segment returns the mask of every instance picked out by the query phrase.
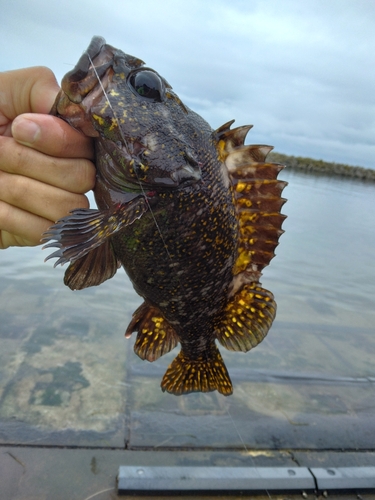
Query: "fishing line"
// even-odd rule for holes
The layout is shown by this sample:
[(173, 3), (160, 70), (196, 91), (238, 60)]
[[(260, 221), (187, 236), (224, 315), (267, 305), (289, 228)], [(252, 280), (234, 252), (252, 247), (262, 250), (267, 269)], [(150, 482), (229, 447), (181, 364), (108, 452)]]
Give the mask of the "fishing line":
[(247, 454), (248, 452), (248, 450), (244, 441), (234, 420), (232, 416), (229, 411), (229, 409), (227, 406), (227, 411), (228, 415), (230, 418), (234, 427), (241, 442), (246, 452)]
[[(150, 212), (152, 218), (161, 240), (167, 255), (170, 262), (173, 262), (173, 259), (169, 250), (165, 239), (163, 235), (160, 227), (156, 219), (155, 215), (149, 202), (143, 186), (141, 182), (138, 174), (135, 168), (134, 171), (140, 188)], [(108, 95), (97, 72), (97, 71), (91, 57), (88, 52), (86, 52), (96, 77), (98, 81), (104, 96), (113, 114), (113, 116), (116, 122), (122, 139), (125, 146), (126, 140), (123, 132), (120, 125), (120, 121), (111, 103)], [(185, 295), (185, 292), (181, 278), (177, 274), (177, 280), (181, 289), (181, 293)], [(194, 310), (188, 300), (187, 305), (192, 315), (194, 314)]]
[[(148, 199), (136, 169), (134, 169), (135, 174), (140, 188), (151, 215), (154, 223), (159, 235), (169, 260), (173, 263), (173, 259), (169, 250), (165, 239), (163, 235), (160, 227), (157, 221), (154, 213)], [(113, 114), (113, 116), (117, 124), (121, 137), (125, 146), (126, 140), (123, 132), (120, 125), (120, 121), (111, 103), (108, 95), (97, 72), (96, 68), (89, 53), (86, 52), (87, 55), (99, 84), (109, 106)], [(183, 289), (181, 278), (177, 275), (177, 280), (180, 286), (182, 294), (186, 293), (185, 292), (184, 287)], [(192, 315), (194, 311), (188, 300), (187, 305), (189, 309)]]
[[(89, 53), (87, 51), (87, 55), (103, 93), (116, 121), (121, 137), (125, 146), (126, 140), (120, 125), (120, 121), (110, 101), (107, 93), (98, 74), (95, 66), (93, 62)], [(172, 258), (167, 246), (166, 242), (163, 236), (160, 228), (158, 224), (153, 211), (151, 207), (136, 169), (134, 169), (137, 179), (140, 188), (144, 197), (146, 203), (151, 214), (156, 227), (169, 259), (172, 260)]]
[[(173, 263), (173, 259), (169, 250), (166, 242), (151, 206), (150, 205), (149, 201), (136, 169), (134, 169), (135, 174), (140, 188), (151, 215), (154, 223), (159, 235), (169, 260)], [(96, 68), (93, 62), (91, 57), (88, 52), (86, 52), (96, 77), (98, 81), (102, 91), (111, 110), (114, 118), (117, 124), (118, 129), (125, 146), (126, 140), (123, 132), (120, 125), (120, 121), (111, 103), (108, 95), (97, 72)], [(186, 293), (183, 287), (181, 279), (177, 274), (177, 280), (180, 286), (182, 294)], [(194, 311), (192, 307), (187, 300), (187, 305), (189, 309), (191, 314), (193, 315)]]
[[(170, 253), (166, 242), (164, 238), (160, 227), (157, 221), (154, 213), (151, 207), (137, 172), (134, 169), (137, 179), (138, 183), (147, 204), (156, 227), (166, 252), (170, 261), (173, 261), (172, 257)], [(93, 62), (89, 54), (87, 53), (90, 62), (103, 93), (116, 121), (120, 134), (124, 144), (126, 144), (126, 140), (123, 132), (120, 125), (120, 121), (111, 103), (107, 93), (97, 72)], [(229, 416), (233, 426), (241, 442), (246, 453), (249, 453), (248, 449), (231, 414), (230, 413), (227, 407), (227, 412)], [(269, 498), (271, 498), (269, 491), (265, 490)], [(179, 277), (177, 277), (179, 282), (181, 287), (182, 284)], [(188, 306), (191, 310), (193, 312), (192, 308), (189, 303)]]
[[(243, 446), (246, 453), (249, 454), (249, 451), (240, 432), (239, 431), (238, 427), (235, 422), (230, 412), (229, 411), (229, 407), (226, 408), (226, 409), (232, 423)], [(265, 491), (270, 499), (272, 498), (268, 490), (265, 490)], [(257, 467), (254, 468), (257, 469)]]

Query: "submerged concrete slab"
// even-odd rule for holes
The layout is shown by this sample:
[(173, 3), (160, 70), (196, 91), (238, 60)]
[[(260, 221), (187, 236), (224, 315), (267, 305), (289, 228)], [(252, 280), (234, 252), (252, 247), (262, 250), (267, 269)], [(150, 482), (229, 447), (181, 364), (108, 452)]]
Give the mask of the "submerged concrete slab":
[[(329, 332), (323, 327), (319, 330), (315, 326), (315, 335), (311, 338), (312, 325), (276, 322), (273, 335), (255, 350), (243, 355), (236, 353), (223, 353), (234, 385), (234, 394), (227, 398), (216, 393), (204, 394), (193, 394), (174, 398), (155, 389), (156, 382), (161, 379), (174, 353), (168, 355), (152, 364), (131, 359), (129, 374), (133, 389), (129, 394), (129, 431), (127, 442), (131, 448), (143, 448), (149, 446), (169, 448), (187, 447), (196, 448), (216, 447), (220, 448), (283, 449), (335, 449), (340, 450), (375, 449), (375, 384), (367, 365), (361, 366), (360, 360), (353, 357), (346, 363), (343, 354), (343, 348), (327, 351), (325, 343), (320, 338), (331, 336), (332, 347), (347, 338), (349, 354), (350, 329), (330, 327)], [(368, 348), (372, 344), (373, 338), (371, 330), (359, 329), (357, 335), (369, 338)], [(293, 352), (291, 344), (299, 345), (298, 349)], [(323, 370), (324, 364), (330, 360), (330, 364)], [(314, 355), (309, 361), (307, 352)], [(309, 352), (307, 343), (311, 344)]]
[[(357, 360), (351, 367), (340, 354), (334, 357), (331, 352), (332, 364), (321, 373), (321, 358), (315, 357), (308, 365), (301, 352), (291, 352), (288, 342), (307, 341), (311, 325), (296, 325), (276, 323), (274, 334), (252, 353), (223, 353), (234, 384), (234, 394), (227, 398), (216, 393), (187, 395), (178, 397), (160, 392), (159, 383), (175, 352), (170, 353), (153, 364), (139, 360), (132, 351), (133, 340), (125, 341), (122, 336), (111, 332), (105, 337), (95, 319), (87, 319), (84, 328), (81, 319), (72, 317), (68, 320), (57, 312), (53, 327), (38, 325), (26, 337), (4, 338), (7, 351), (1, 351), (3, 377), (0, 381), (0, 444), (31, 444), (104, 447), (156, 448), (281, 449), (375, 449), (375, 378), (368, 375), (367, 366), (360, 371)], [(345, 337), (345, 330), (330, 328), (330, 334)], [(294, 359), (293, 370), (286, 366), (291, 355)], [(311, 341), (320, 350), (320, 336)], [(366, 329), (360, 329), (358, 335), (366, 335)], [(287, 345), (280, 344), (280, 338), (284, 338)], [(81, 338), (75, 334), (81, 330)]]

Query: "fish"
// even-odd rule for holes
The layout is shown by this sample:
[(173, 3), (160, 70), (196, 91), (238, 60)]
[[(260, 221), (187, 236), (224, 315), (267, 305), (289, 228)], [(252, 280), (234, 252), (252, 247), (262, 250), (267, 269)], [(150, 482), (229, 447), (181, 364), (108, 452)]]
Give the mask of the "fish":
[(280, 211), (286, 200), (280, 196), (287, 183), (277, 178), (283, 165), (265, 161), (273, 147), (264, 145), (245, 145), (245, 138), (252, 125), (231, 128), (234, 119), (214, 130), (205, 120), (183, 103), (166, 79), (139, 59), (107, 44), (104, 38), (95, 36), (75, 67), (63, 77), (60, 91), (50, 112), (95, 141), (96, 184), (94, 192), (97, 208), (77, 208), (51, 226), (43, 236), (44, 248), (58, 248), (45, 259), (57, 258), (55, 265), (69, 264), (63, 282), (74, 291), (99, 285), (113, 276), (122, 265), (135, 290), (143, 299), (143, 303), (133, 314), (124, 336), (136, 335), (134, 351), (143, 360), (153, 362), (180, 344), (180, 351), (169, 366), (161, 382), (161, 390), (175, 395), (215, 391), (227, 396), (233, 393), (232, 383), (217, 344), (231, 351), (246, 352), (258, 345), (266, 336), (276, 315), (276, 304), (273, 294), (260, 284), (262, 271), (275, 255), (285, 216)]

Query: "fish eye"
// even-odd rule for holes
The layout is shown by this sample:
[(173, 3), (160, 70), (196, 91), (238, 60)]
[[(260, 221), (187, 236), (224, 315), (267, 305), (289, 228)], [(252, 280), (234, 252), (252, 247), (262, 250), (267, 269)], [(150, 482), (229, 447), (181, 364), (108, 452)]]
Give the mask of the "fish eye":
[(143, 71), (138, 71), (132, 74), (129, 79), (129, 83), (132, 89), (136, 94), (140, 96), (160, 103), (163, 99), (165, 90), (164, 85), (161, 79), (157, 74), (152, 71), (148, 70), (141, 70)]

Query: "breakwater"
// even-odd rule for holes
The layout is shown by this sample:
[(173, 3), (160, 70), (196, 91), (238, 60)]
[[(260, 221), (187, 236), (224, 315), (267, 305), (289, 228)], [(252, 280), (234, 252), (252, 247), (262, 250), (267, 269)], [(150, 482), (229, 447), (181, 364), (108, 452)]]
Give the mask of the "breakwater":
[(332, 162), (328, 162), (321, 160), (317, 160), (309, 158), (292, 156), (275, 152), (270, 152), (266, 160), (285, 165), (289, 168), (302, 170), (308, 172), (308, 171), (317, 172), (333, 175), (347, 176), (375, 182), (375, 170), (371, 169)]

